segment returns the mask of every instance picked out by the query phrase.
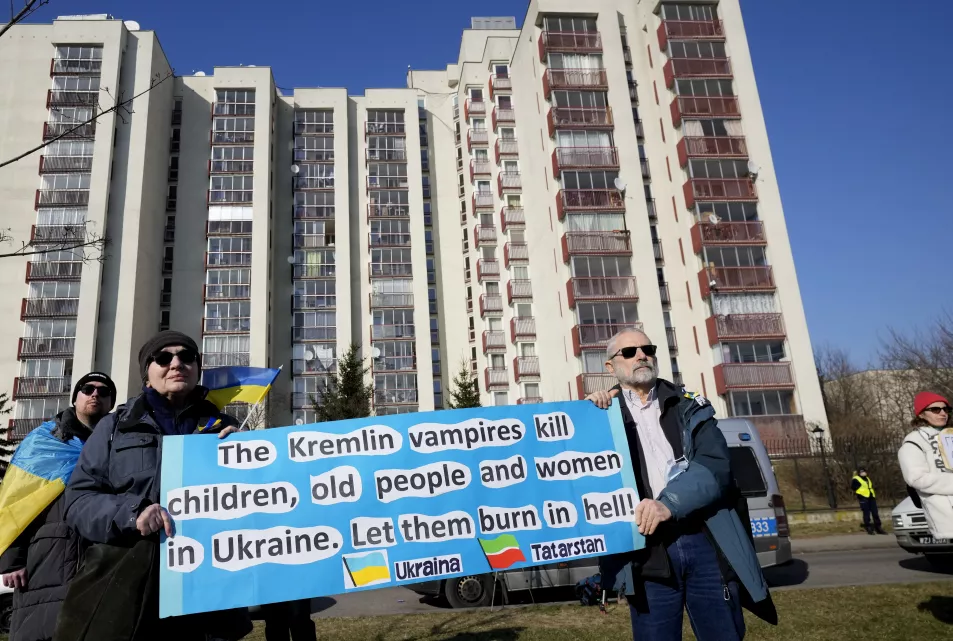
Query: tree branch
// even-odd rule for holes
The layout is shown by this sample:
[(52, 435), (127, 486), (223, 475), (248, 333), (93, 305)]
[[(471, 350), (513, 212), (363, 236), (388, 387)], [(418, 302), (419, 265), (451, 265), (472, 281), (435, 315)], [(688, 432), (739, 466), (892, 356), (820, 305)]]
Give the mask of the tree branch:
[(31, 15), (42, 6), (48, 4), (49, 0), (28, 0), (25, 6), (17, 15), (13, 17), (9, 23), (2, 27), (0, 27), (0, 38), (13, 26)]

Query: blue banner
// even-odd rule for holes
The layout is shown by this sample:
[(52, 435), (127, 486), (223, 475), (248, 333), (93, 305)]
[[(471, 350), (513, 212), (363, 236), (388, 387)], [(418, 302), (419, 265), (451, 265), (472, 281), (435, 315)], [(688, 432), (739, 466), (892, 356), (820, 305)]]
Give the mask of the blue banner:
[(639, 500), (618, 401), (606, 412), (585, 401), (417, 413), (279, 428), (230, 435), (224, 440), (207, 435), (164, 436), (161, 472), (161, 500), (175, 522), (176, 536), (162, 542), (160, 615), (164, 617), (291, 600), (594, 557), (640, 549), (645, 543), (634, 522), (634, 510)]

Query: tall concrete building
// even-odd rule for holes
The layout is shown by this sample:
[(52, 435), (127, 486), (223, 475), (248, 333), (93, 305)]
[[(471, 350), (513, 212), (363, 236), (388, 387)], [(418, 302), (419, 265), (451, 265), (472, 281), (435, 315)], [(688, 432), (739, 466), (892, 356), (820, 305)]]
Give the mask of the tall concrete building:
[[(440, 70), (408, 70), (407, 88), (368, 89), (362, 97), (329, 88), (278, 90), (268, 67), (224, 67), (170, 79), (91, 125), (74, 126), (166, 77), (170, 69), (155, 34), (102, 15), (57, 20), (51, 25), (16, 25), (0, 42), (0, 76), (12, 79), (0, 101), (0, 160), (69, 132), (35, 155), (0, 170), (3, 226), (36, 248), (59, 250), (5, 261), (0, 323), (9, 339), (0, 341), (0, 381), (7, 380), (16, 402), (13, 424), (18, 434), (66, 403), (73, 374), (95, 368), (111, 371), (124, 395), (140, 387), (134, 351), (153, 330), (170, 326), (202, 339), (205, 365), (284, 366), (270, 398), (270, 422), (312, 421), (314, 405), (350, 342), (359, 344), (369, 366), (377, 414), (439, 409), (461, 364), (472, 373), (485, 405), (577, 399), (612, 384), (603, 367), (608, 339), (623, 327), (641, 327), (657, 342), (661, 374), (711, 398), (720, 416), (749, 416), (766, 437), (803, 436), (806, 424), (827, 424), (738, 0), (650, 2), (594, 0), (583, 7), (567, 0), (533, 0), (519, 29), (514, 18), (475, 18), (463, 35), (458, 60)], [(64, 235), (88, 234), (98, 229), (110, 242), (102, 261), (63, 246)]]

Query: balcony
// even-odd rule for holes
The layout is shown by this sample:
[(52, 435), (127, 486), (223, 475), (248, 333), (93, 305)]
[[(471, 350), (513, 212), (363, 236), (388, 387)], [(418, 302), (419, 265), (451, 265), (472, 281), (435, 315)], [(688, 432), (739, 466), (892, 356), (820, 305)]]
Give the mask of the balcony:
[(669, 38), (681, 40), (692, 39), (724, 39), (725, 35), (722, 22), (717, 20), (702, 20), (698, 21), (680, 20), (663, 20), (658, 29), (657, 33), (660, 50), (666, 52)]
[(663, 70), (666, 86), (670, 89), (674, 88), (676, 78), (732, 78), (731, 64), (728, 58), (672, 58), (664, 65)]
[(19, 377), (14, 379), (13, 399), (39, 397), (62, 396), (69, 396), (71, 391), (70, 378), (66, 377)]
[(683, 184), (683, 192), (686, 202), (686, 206), (693, 210), (696, 200), (709, 201), (756, 201), (758, 197), (754, 182), (749, 178), (690, 178)]
[[(412, 263), (387, 263), (369, 262), (370, 278), (389, 277), (409, 277), (413, 275), (413, 270)], [(334, 276), (333, 270), (328, 273), (322, 272), (322, 275)]]
[(713, 316), (706, 319), (706, 326), (710, 345), (713, 346), (720, 342), (727, 341), (773, 339), (783, 339), (786, 334), (782, 315), (778, 313), (766, 313), (762, 314), (737, 314)]
[(510, 324), (512, 342), (532, 340), (536, 339), (536, 326), (534, 317), (513, 317)]
[(638, 301), (638, 296), (635, 277), (601, 277), (597, 278), (583, 277), (570, 278), (567, 282), (567, 292), (569, 308), (575, 308), (575, 301), (587, 301), (591, 300), (608, 301)]
[[(204, 300), (225, 300), (250, 299), (250, 284), (220, 284), (218, 285), (204, 285)], [(163, 292), (163, 304), (171, 304), (171, 292)], [(165, 298), (168, 293), (168, 299)], [(331, 296), (332, 300), (335, 297)]]
[(587, 373), (578, 375), (576, 379), (578, 398), (581, 400), (590, 394), (597, 391), (608, 391), (613, 387), (619, 383), (614, 375), (606, 373)]
[(100, 75), (102, 67), (102, 60), (96, 59), (76, 59), (58, 58), (51, 61), (50, 75)]
[(671, 305), (671, 297), (668, 282), (660, 282), (659, 284), (660, 300), (663, 305)]
[(75, 106), (98, 106), (99, 91), (72, 91), (48, 90), (47, 108), (52, 107)]
[(543, 77), (543, 86), (545, 98), (549, 101), (552, 90), (596, 90), (603, 91), (608, 90), (607, 72), (603, 69), (548, 69)]
[(676, 334), (674, 327), (666, 327), (665, 331), (667, 343), (669, 350), (672, 355), (676, 355), (678, 352), (678, 346)]
[(761, 439), (764, 443), (769, 455), (786, 453), (785, 445), (790, 444), (796, 447), (808, 437), (807, 426), (802, 415), (791, 414), (789, 415), (768, 415), (739, 417), (750, 421), (757, 429)]
[(525, 279), (513, 279), (507, 282), (507, 294), (508, 304), (512, 305), (514, 301), (525, 300), (532, 299), (533, 296), (531, 280)]
[(566, 212), (588, 212), (592, 211), (603, 212), (614, 212), (625, 213), (624, 197), (621, 191), (614, 189), (596, 189), (586, 190), (562, 189), (557, 196), (557, 209), (559, 221), (564, 219)]
[(92, 165), (92, 156), (40, 156), (40, 174), (55, 173), (83, 172), (87, 172), (91, 171)]
[(539, 57), (542, 62), (546, 61), (548, 53), (553, 52), (584, 53), (598, 53), (602, 51), (601, 37), (598, 31), (561, 32), (549, 31), (543, 31), (540, 35), (538, 42)]
[(766, 245), (766, 240), (764, 235), (763, 224), (759, 221), (751, 221), (747, 222), (720, 222), (716, 224), (708, 222), (699, 222), (691, 228), (691, 235), (694, 253), (701, 253), (703, 246), (732, 245)]
[(648, 215), (649, 221), (658, 221), (657, 212), (655, 200), (654, 198), (650, 199), (646, 199), (646, 204)]
[(768, 266), (751, 266), (749, 267), (710, 267), (699, 272), (698, 277), (702, 296), (707, 298), (712, 291), (723, 292), (748, 291), (772, 291), (776, 289), (772, 268)]
[(717, 393), (721, 395), (725, 394), (730, 390), (760, 389), (791, 389), (795, 387), (793, 373), (790, 362), (765, 362), (761, 363), (729, 363), (714, 366), (714, 374)]
[(491, 210), (494, 206), (494, 198), (492, 192), (475, 192), (472, 197), (472, 208), (473, 210), (490, 208)]
[(533, 396), (535, 397), (522, 397), (517, 400), (517, 405), (535, 404), (539, 404), (544, 402), (543, 397)]
[(566, 232), (562, 238), (562, 246), (563, 260), (568, 263), (571, 255), (591, 254), (602, 255), (632, 255), (629, 231), (612, 231), (610, 232)]
[(416, 389), (374, 389), (374, 403), (378, 408), (382, 405), (416, 405), (418, 402), (418, 393)]
[(410, 338), (415, 338), (415, 326), (412, 324), (376, 324), (370, 326), (371, 332), (371, 338), (375, 340), (387, 339)]
[(507, 193), (517, 192), (522, 189), (521, 178), (521, 174), (518, 172), (501, 172), (498, 176), (498, 193), (501, 198)]
[(614, 125), (611, 108), (561, 107), (552, 107), (549, 112), (548, 118), (550, 138), (554, 136), (557, 129), (612, 129)]
[[(410, 214), (410, 209), (409, 205), (393, 204), (374, 204), (372, 203), (368, 205), (368, 219), (377, 218), (409, 218)], [(331, 215), (325, 217), (333, 217), (333, 212)], [(326, 216), (318, 216), (321, 218)]]
[(633, 329), (642, 330), (642, 322), (629, 323), (584, 324), (573, 326), (572, 331), (572, 338), (574, 354), (579, 357), (584, 349), (605, 349), (610, 338), (623, 329)]
[(489, 225), (476, 225), (473, 230), (473, 238), (477, 247), (487, 244), (496, 244), (497, 240), (497, 231), (495, 226)]
[(29, 261), (27, 264), (26, 281), (81, 280), (82, 261), (57, 261), (39, 262)]
[(73, 354), (75, 346), (75, 338), (60, 338), (37, 337), (33, 338), (20, 338), (18, 348), (18, 359), (22, 359), (22, 357), (57, 357), (70, 356)]
[(654, 257), (656, 262), (660, 262), (664, 261), (663, 248), (662, 250), (661, 240), (656, 238), (657, 239), (652, 239), (653, 251)]
[(495, 143), (495, 149), (496, 163), (499, 164), (502, 157), (512, 157), (518, 155), (518, 144), (517, 139), (513, 138), (502, 139), (498, 138)]
[[(222, 236), (249, 236), (252, 232), (252, 220), (238, 221), (221, 220), (219, 221), (208, 221), (206, 228), (207, 235)], [(174, 230), (174, 226), (170, 229)]]
[(495, 93), (502, 91), (511, 91), (513, 86), (512, 84), (512, 80), (508, 75), (492, 74), (490, 77), (489, 87), (491, 100), (493, 98)]
[[(409, 180), (407, 176), (367, 176), (367, 190), (390, 189), (409, 189)], [(334, 183), (333, 179), (321, 178), (313, 188), (322, 189), (334, 189)], [(296, 184), (297, 189), (307, 188), (305, 187), (300, 187)]]
[(618, 149), (614, 147), (559, 147), (553, 153), (552, 160), (554, 177), (559, 178), (562, 171), (570, 169), (619, 169)]
[(506, 348), (506, 337), (504, 331), (483, 331), (482, 338), (483, 353), (486, 354), (492, 352), (505, 352)]
[(401, 122), (372, 122), (370, 121), (365, 123), (365, 134), (378, 135), (396, 135), (401, 136), (405, 135), (405, 123)]
[[(411, 245), (411, 233), (374, 233), (370, 233), (368, 242), (370, 247), (406, 247)], [(299, 248), (298, 239), (300, 237), (306, 240), (313, 239), (321, 244), (310, 245), (310, 247), (325, 247), (325, 239), (324, 235), (297, 235), (296, 233), (295, 238), (296, 243), (294, 247)]]
[(650, 179), (651, 177), (648, 160), (644, 158), (640, 159), (641, 174), (644, 179)]
[(17, 442), (23, 439), (32, 431), (48, 419), (42, 418), (16, 418), (9, 420), (8, 427), (7, 438), (13, 442)]
[(24, 298), (21, 304), (21, 320), (36, 318), (50, 318), (73, 317), (77, 316), (79, 299), (77, 298)]
[(471, 182), (478, 176), (490, 176), (492, 171), (492, 166), (488, 160), (471, 160), (470, 165), (470, 178)]
[(540, 369), (539, 358), (536, 356), (518, 356), (513, 359), (513, 365), (515, 382), (519, 383), (523, 379), (529, 378), (536, 379), (540, 378)]
[(502, 296), (499, 294), (482, 294), (479, 300), (480, 314), (482, 318), (487, 314), (501, 314), (503, 310), (503, 305)]
[(510, 126), (515, 123), (515, 110), (511, 108), (504, 108), (494, 107), (492, 114), (492, 127), (495, 132), (499, 125)]
[(634, 120), (634, 123), (637, 137), (640, 139), (644, 139), (645, 137), (644, 131), (644, 127), (643, 123), (641, 119)]
[(86, 235), (85, 225), (82, 224), (78, 225), (36, 225), (32, 226), (30, 240), (31, 244), (84, 242)]
[(250, 317), (205, 317), (203, 323), (203, 332), (207, 334), (216, 333), (226, 334), (235, 333), (249, 333), (251, 324)]
[(508, 229), (506, 228), (516, 226), (521, 227), (525, 226), (525, 210), (521, 207), (504, 207), (501, 210), (501, 222), (503, 233)]
[(75, 189), (40, 189), (36, 191), (35, 206), (87, 206), (89, 202), (89, 190)]
[(84, 124), (78, 124), (74, 122), (48, 122), (44, 123), (43, 134), (44, 139), (47, 140), (54, 138), (95, 138), (96, 121)]
[(740, 118), (741, 116), (737, 98), (733, 96), (677, 96), (670, 105), (671, 116), (675, 127), (680, 127), (683, 117), (692, 118)]
[(336, 295), (332, 294), (302, 294), (292, 296), (292, 310), (330, 310), (336, 308)]
[(519, 262), (520, 263), (527, 262), (529, 259), (528, 245), (524, 242), (509, 242), (504, 244), (504, 261), (506, 267), (510, 267), (511, 263)]
[(740, 136), (688, 136), (682, 138), (677, 144), (677, 149), (680, 166), (686, 167), (690, 158), (710, 158), (714, 157), (735, 158), (746, 158), (748, 155), (745, 138)]
[(499, 280), (500, 270), (499, 261), (495, 259), (482, 259), (482, 258), (477, 261), (477, 279), (479, 283), (486, 279)]
[(475, 101), (468, 98), (464, 103), (464, 119), (468, 120), (473, 115), (481, 116), (487, 114), (486, 103), (482, 101)]
[[(211, 160), (208, 164), (210, 174), (252, 173), (254, 170), (254, 161), (250, 160)], [(294, 180), (297, 188), (298, 181)]]
[(495, 389), (507, 389), (509, 386), (508, 370), (504, 367), (489, 367), (485, 369), (485, 387), (487, 391)]
[(484, 129), (470, 129), (467, 134), (468, 146), (468, 151), (472, 151), (472, 146), (481, 146), (488, 145), (489, 136), (488, 135), (488, 131)]

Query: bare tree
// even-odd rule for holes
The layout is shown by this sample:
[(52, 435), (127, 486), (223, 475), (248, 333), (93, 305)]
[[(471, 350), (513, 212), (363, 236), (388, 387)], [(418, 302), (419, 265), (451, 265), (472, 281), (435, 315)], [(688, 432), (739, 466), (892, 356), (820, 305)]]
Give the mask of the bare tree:
[[(917, 331), (907, 334), (893, 328), (889, 330), (888, 338), (882, 344), (881, 357), (885, 367), (895, 370), (910, 390), (920, 391), (924, 390), (937, 392), (948, 397), (953, 396), (953, 314), (946, 310), (924, 331)], [(912, 403), (912, 396), (908, 402)]]
[[(0, 38), (14, 25), (26, 19), (41, 7), (48, 4), (49, 0), (27, 0), (24, 6), (16, 15), (12, 15), (9, 23), (0, 28)], [(15, 6), (11, 1), (11, 15)]]

